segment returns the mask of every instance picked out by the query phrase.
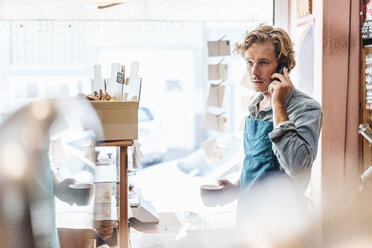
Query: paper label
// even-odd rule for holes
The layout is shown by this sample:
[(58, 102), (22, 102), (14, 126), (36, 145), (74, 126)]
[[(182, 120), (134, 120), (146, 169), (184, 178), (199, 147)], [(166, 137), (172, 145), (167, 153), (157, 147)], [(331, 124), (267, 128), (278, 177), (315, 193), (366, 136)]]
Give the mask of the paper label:
[(224, 154), (222, 150), (217, 144), (217, 142), (215, 138), (213, 138), (211, 139), (206, 141), (201, 144), (202, 150), (203, 150), (205, 155), (206, 155), (207, 161), (210, 165), (214, 165), (223, 160), (224, 158)]
[(227, 79), (228, 71), (228, 65), (226, 64), (209, 64), (208, 67), (208, 80), (225, 80)]
[(224, 132), (227, 126), (227, 122), (228, 118), (222, 115), (217, 115), (210, 113), (207, 112), (204, 119), (202, 126), (204, 128), (212, 129), (218, 131)]
[(220, 56), (227, 56), (231, 55), (230, 41), (228, 40), (221, 40), (217, 41), (212, 41), (208, 42), (208, 55), (209, 57)]
[(223, 104), (224, 97), (225, 87), (224, 85), (215, 85), (211, 84), (209, 90), (209, 92), (207, 102), (207, 106), (217, 107), (222, 108)]

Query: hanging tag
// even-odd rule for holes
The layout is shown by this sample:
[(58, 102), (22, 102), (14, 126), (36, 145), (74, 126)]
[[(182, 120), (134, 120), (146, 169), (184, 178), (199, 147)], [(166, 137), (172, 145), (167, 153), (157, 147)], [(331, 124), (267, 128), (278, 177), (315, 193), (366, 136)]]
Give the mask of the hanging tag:
[(223, 85), (218, 84), (218, 85), (211, 84), (209, 90), (209, 92), (207, 102), (207, 106), (217, 107), (221, 108), (223, 107), (223, 103), (225, 90), (225, 86)]
[(227, 124), (228, 118), (222, 114), (218, 115), (207, 112), (204, 118), (202, 126), (203, 128), (212, 129), (217, 131), (224, 132), (227, 126)]
[(207, 159), (208, 164), (213, 165), (214, 165), (223, 160), (224, 158), (224, 154), (220, 146), (219, 147), (215, 138), (213, 138), (203, 142), (201, 145), (201, 147)]
[(228, 69), (228, 65), (226, 64), (209, 64), (208, 67), (208, 80), (225, 80), (227, 79)]
[(208, 55), (209, 57), (222, 56), (230, 56), (231, 54), (230, 40), (221, 40), (225, 37), (222, 37), (220, 40), (216, 41), (209, 41), (208, 44)]

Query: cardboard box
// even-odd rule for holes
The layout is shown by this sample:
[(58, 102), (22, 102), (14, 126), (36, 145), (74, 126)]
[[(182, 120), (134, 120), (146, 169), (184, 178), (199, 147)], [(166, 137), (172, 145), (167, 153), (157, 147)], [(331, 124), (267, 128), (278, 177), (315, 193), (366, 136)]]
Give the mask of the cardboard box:
[(103, 101), (92, 101), (90, 102), (96, 111), (101, 121), (103, 127), (104, 135), (104, 141), (121, 140), (133, 140), (138, 139), (138, 109), (139, 103), (135, 101), (113, 102)]

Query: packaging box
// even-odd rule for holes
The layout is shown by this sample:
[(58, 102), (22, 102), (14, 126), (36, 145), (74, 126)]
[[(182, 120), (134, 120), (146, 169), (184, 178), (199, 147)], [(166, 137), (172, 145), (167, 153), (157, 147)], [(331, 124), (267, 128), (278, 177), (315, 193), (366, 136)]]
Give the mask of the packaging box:
[(138, 139), (138, 108), (139, 104), (138, 101), (111, 102), (106, 101), (92, 101), (90, 102), (96, 111), (101, 121), (103, 127), (104, 135), (104, 141), (121, 140), (133, 140)]
[(117, 198), (118, 200), (118, 191), (117, 184), (118, 183), (115, 182), (111, 183), (95, 183), (95, 187), (94, 218), (96, 221), (99, 220), (117, 220), (118, 218), (117, 211), (118, 203)]

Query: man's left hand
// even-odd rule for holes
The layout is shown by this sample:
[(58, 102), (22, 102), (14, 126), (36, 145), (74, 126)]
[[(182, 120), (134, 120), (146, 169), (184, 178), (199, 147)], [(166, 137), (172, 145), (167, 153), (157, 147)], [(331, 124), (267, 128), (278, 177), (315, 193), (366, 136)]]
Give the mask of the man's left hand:
[(69, 185), (74, 184), (75, 184), (75, 180), (70, 178), (68, 178), (58, 183), (54, 184), (54, 192), (57, 197), (61, 200), (68, 203), (69, 205), (73, 205), (74, 201), (73, 202), (72, 196), (69, 190)]

